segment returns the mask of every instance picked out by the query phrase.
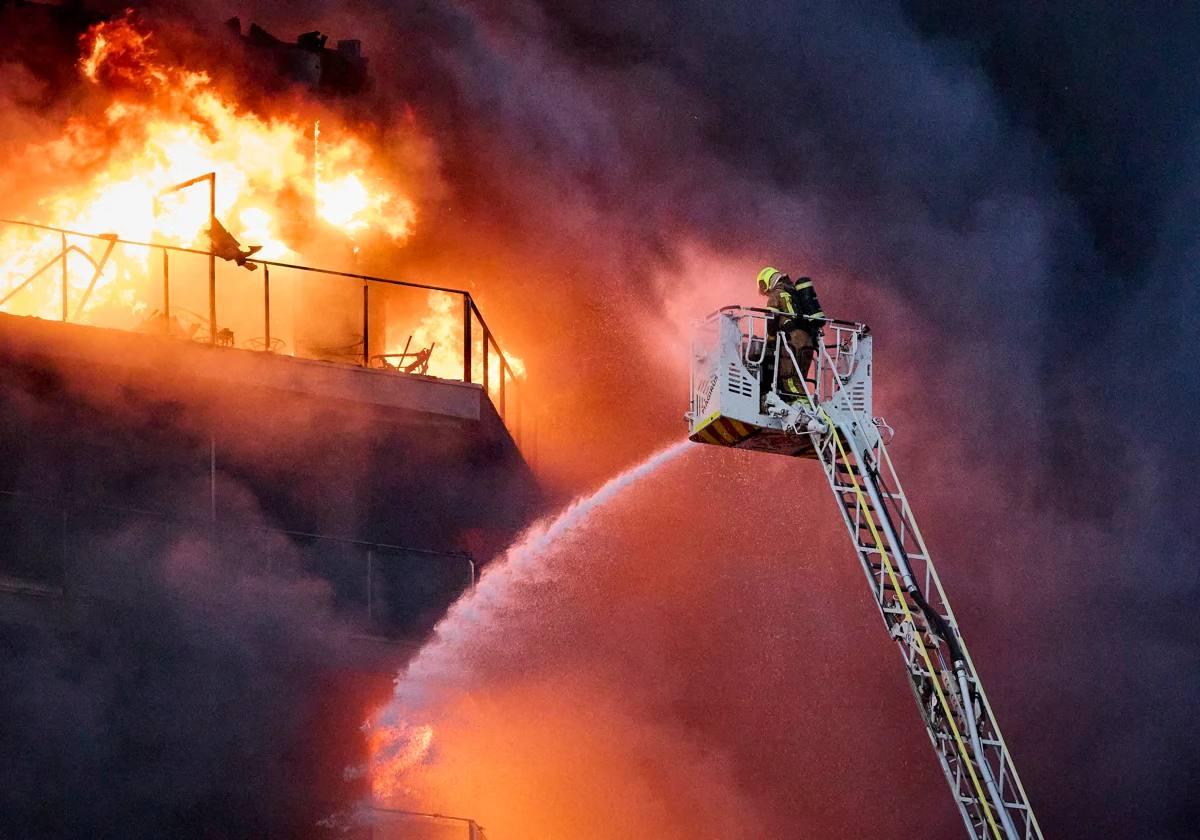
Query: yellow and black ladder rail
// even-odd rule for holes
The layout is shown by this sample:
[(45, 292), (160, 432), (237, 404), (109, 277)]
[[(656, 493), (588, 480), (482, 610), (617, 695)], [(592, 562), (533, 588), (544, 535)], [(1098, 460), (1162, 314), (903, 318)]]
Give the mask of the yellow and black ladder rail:
[(873, 446), (866, 451), (873, 464), (872, 477), (879, 489), (880, 503), (894, 533), (899, 533), (898, 550), (905, 564), (924, 573), (917, 575), (927, 610), (936, 618), (948, 650), (956, 666), (962, 696), (971, 700), (969, 726), (974, 723), (975, 729), (971, 733), (977, 755), (982, 755), (982, 769), (993, 802), (999, 803), (998, 814), (1008, 835), (1021, 838), (1042, 838), (1042, 833), (969, 651), (908, 502), (893, 464), (881, 438), (876, 433)]
[[(864, 434), (855, 440), (853, 423), (842, 429), (825, 413), (830, 431), (816, 448), (890, 636), (898, 643), (926, 729), (970, 835), (983, 840), (1025, 840), (1042, 837), (954, 619), (888, 455), (874, 428), (867, 437), (874, 445), (863, 443)], [(970, 719), (965, 714), (964, 703), (972, 703)], [(964, 682), (955, 681), (957, 669), (962, 669)], [(972, 723), (979, 740), (972, 743)], [(967, 685), (966, 697), (959, 686)]]

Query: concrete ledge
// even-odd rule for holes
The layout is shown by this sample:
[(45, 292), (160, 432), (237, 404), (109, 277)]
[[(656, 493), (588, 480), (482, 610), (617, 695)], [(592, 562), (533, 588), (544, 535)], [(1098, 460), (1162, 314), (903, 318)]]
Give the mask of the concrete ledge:
[(0, 349), (7, 359), (32, 358), (50, 359), (64, 364), (108, 364), (132, 370), (143, 370), (170, 377), (289, 392), (318, 398), (348, 401), (366, 405), (429, 413), (472, 422), (480, 421), (485, 399), (482, 386), (429, 377), (361, 368), (355, 366), (244, 349), (221, 347), (149, 334), (0, 314)]

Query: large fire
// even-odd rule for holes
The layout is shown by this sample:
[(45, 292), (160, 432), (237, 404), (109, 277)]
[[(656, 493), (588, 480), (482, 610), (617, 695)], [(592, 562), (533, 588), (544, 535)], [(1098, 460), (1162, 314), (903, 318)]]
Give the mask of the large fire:
[(216, 213), (233, 235), (262, 245), (264, 258), (299, 253), (299, 245), (287, 242), (276, 218), (301, 203), (311, 204), (322, 221), (349, 234), (374, 228), (403, 241), (416, 218), (412, 201), (390, 189), (375, 168), (373, 151), (346, 130), (322, 137), (319, 125), (289, 117), (263, 117), (246, 111), (217, 90), (206, 72), (159, 63), (150, 33), (141, 32), (129, 16), (95, 26), (83, 39), (84, 54), (78, 65), (85, 80), (111, 90), (112, 100), (99, 124), (78, 117), (70, 121), (58, 141), (28, 150), (30, 158), (46, 154), (74, 165), (104, 149), (103, 167), (87, 182), (60, 192), (46, 203), (50, 224), (87, 231), (104, 230), (119, 222), (121, 237), (207, 248), (208, 197), (203, 189), (184, 191), (166, 201), (160, 194), (175, 184), (209, 172), (217, 173)]
[[(103, 104), (98, 110), (70, 117), (55, 138), (28, 144), (12, 163), (15, 172), (46, 173), (47, 190), (23, 208), (30, 219), (56, 227), (93, 233), (114, 233), (122, 239), (209, 250), (210, 201), (217, 219), (240, 244), (261, 246), (258, 258), (302, 262), (352, 258), (365, 238), (402, 245), (411, 234), (417, 217), (416, 203), (391, 178), (397, 165), (333, 113), (263, 115), (243, 106), (222, 89), (205, 70), (173, 64), (162, 58), (153, 32), (130, 14), (95, 26), (81, 39), (80, 82)], [(134, 329), (164, 305), (161, 258), (153, 249), (121, 245), (104, 260), (106, 242), (10, 226), (0, 227), (0, 298), (9, 294), (68, 247), (66, 266), (67, 303), (56, 267), (17, 291), (1, 307), (5, 312), (57, 319), (67, 310), (74, 321)], [(370, 352), (397, 353), (410, 343), (412, 351), (435, 345), (427, 372), (438, 377), (463, 378), (462, 299), (441, 293), (420, 293), (383, 327), (384, 345)], [(237, 345), (250, 346), (262, 320), (262, 292), (235, 270), (219, 284), (223, 298), (217, 324), (236, 329)], [(202, 256), (189, 260), (172, 258), (172, 313), (193, 318), (193, 330), (208, 334), (200, 280), (205, 272)], [(304, 352), (290, 322), (298, 315), (295, 287), (277, 286), (271, 313), (273, 349), (287, 353)], [(360, 329), (326, 341), (347, 346), (362, 339)], [(344, 282), (316, 305), (327, 306), (330, 294), (357, 295), (352, 283)], [(499, 388), (499, 364), (488, 370), (491, 389)], [(182, 287), (187, 274), (197, 290), (189, 299)], [(482, 381), (481, 356), (475, 356), (476, 382)], [(513, 370), (520, 373), (520, 361), (509, 357)]]

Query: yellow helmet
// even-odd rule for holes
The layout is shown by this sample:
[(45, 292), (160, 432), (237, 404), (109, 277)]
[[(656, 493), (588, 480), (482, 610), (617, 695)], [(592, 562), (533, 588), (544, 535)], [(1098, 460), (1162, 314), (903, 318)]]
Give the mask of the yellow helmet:
[(760, 293), (766, 295), (783, 275), (778, 269), (771, 267), (765, 267), (758, 273), (757, 280), (758, 286)]

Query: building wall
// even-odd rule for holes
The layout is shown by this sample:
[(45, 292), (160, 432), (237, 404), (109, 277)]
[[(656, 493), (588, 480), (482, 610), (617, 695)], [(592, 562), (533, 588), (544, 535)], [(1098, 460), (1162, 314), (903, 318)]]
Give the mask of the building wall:
[(119, 560), (96, 556), (106, 537), (137, 529), (146, 552), (188, 533), (218, 532), (223, 550), (244, 555), (244, 563), (270, 565), (272, 553), (296, 552), (316, 575), (331, 582), (340, 602), (372, 611), (376, 628), (392, 636), (419, 635), (454, 594), (471, 581), (471, 564), (486, 560), (529, 518), (539, 499), (533, 477), (488, 401), (477, 387), (130, 334), (6, 317), (0, 321), (0, 506), (8, 544), (0, 575), (95, 593), (101, 565), (120, 577)]
[(27, 837), (97, 836), (334, 837), (367, 788), (364, 722), (390, 691), (391, 678), (447, 605), (470, 583), (470, 562), (489, 558), (536, 512), (540, 496), (530, 471), (479, 387), (0, 315), (0, 661), (7, 689), (1, 693), (0, 834)]

